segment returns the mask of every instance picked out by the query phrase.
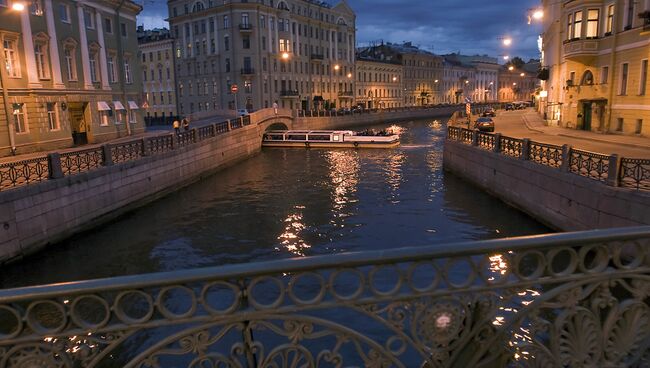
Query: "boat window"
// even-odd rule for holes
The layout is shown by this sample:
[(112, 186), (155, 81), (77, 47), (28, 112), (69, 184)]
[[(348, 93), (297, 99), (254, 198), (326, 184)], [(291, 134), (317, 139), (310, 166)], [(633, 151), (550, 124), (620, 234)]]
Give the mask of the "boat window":
[(266, 136), (266, 140), (283, 140), (283, 135), (281, 134), (267, 134)]
[(302, 140), (302, 141), (306, 140), (306, 135), (287, 135), (287, 140)]
[(330, 141), (330, 136), (328, 135), (309, 135), (309, 140), (314, 141)]
[(333, 141), (339, 141), (339, 135), (333, 135)]

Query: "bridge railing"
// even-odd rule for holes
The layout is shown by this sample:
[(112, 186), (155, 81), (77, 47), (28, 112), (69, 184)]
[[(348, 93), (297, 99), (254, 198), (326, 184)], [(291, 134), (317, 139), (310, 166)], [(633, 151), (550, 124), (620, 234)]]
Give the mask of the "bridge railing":
[(230, 367), (355, 366), (378, 367), (559, 366), (642, 367), (650, 363), (650, 227), (604, 230), (322, 256), (67, 283), (5, 290), (0, 290), (0, 366), (13, 367), (15, 362), (37, 362), (43, 367), (106, 366), (135, 367)]
[(543, 165), (605, 183), (607, 185), (646, 191), (650, 190), (650, 159), (644, 159), (620, 157), (616, 154), (610, 155), (575, 149), (568, 145), (561, 146), (536, 142), (526, 138), (520, 139), (503, 136), (498, 133), (486, 133), (449, 125), (447, 139), (474, 146), (518, 159), (527, 160)]

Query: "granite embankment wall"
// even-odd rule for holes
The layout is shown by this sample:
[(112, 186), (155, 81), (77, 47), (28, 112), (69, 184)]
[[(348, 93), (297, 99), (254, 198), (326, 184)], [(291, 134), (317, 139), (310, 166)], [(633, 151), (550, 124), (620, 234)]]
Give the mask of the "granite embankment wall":
[(495, 196), (555, 229), (565, 231), (646, 225), (650, 225), (650, 192), (610, 186), (603, 183), (526, 160), (510, 157), (456, 141), (446, 140), (444, 152), (444, 169), (469, 181)]
[(398, 112), (349, 115), (336, 117), (308, 118), (292, 118), (292, 111), (267, 109), (251, 114), (251, 124), (234, 129), (222, 134), (165, 152), (153, 154), (125, 162), (96, 168), (80, 173), (47, 180), (0, 192), (0, 264), (21, 258), (82, 231), (86, 231), (224, 168), (255, 155), (260, 151), (263, 132), (273, 123), (281, 123), (292, 129), (332, 129), (353, 127), (367, 124), (414, 118), (443, 116), (451, 114), (452, 108), (423, 110), (406, 110)]

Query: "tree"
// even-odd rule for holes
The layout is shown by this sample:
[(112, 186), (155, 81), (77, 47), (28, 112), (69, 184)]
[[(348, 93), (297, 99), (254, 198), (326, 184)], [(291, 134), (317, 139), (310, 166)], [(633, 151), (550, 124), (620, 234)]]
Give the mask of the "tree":
[(519, 57), (513, 57), (508, 64), (509, 66), (511, 65), (515, 67), (516, 69), (520, 69), (526, 64), (523, 59), (522, 59)]

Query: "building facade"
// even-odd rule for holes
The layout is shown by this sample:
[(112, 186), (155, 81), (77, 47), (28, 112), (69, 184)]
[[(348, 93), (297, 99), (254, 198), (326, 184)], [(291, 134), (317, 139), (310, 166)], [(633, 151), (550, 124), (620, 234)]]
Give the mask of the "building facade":
[(447, 60), (455, 62), (455, 64), (465, 69), (465, 73), (468, 77), (466, 85), (466, 90), (464, 94), (474, 102), (495, 102), (498, 98), (497, 94), (498, 90), (498, 76), (500, 67), (496, 58), (485, 55), (473, 55), (450, 54), (442, 56)]
[(139, 67), (137, 60), (136, 17), (142, 8), (132, 1), (108, 0), (103, 1), (37, 0), (22, 3), (26, 5), (23, 10), (14, 9), (12, 0), (0, 0), (0, 36), (4, 50), (0, 55), (0, 62), (6, 66), (2, 71), (3, 102), (0, 117), (0, 155), (58, 148), (89, 142), (99, 142), (144, 130), (140, 106), (142, 94)]
[(355, 98), (356, 103), (361, 105), (366, 108), (383, 108), (402, 107), (404, 102), (402, 97), (403, 87), (403, 67), (398, 60), (386, 61), (357, 58), (356, 65), (357, 72)]
[(169, 30), (165, 29), (144, 30), (142, 27), (138, 27), (138, 40), (141, 59), (142, 78), (144, 98), (146, 104), (144, 108), (145, 116), (145, 121), (151, 124), (165, 124), (170, 123), (178, 117), (175, 75), (174, 41)]
[(650, 135), (650, 100), (648, 96), (648, 61), (650, 54), (650, 4), (649, 0), (637, 1), (631, 0), (589, 1), (583, 0), (565, 1), (560, 4), (546, 0), (542, 2), (546, 14), (551, 15), (545, 18), (542, 45), (544, 67), (548, 70), (548, 80), (543, 84), (545, 96), (541, 109), (550, 121), (563, 127), (611, 133)]
[[(179, 113), (186, 115), (244, 108), (251, 110), (270, 107), (275, 103), (284, 108), (299, 109), (326, 108), (352, 106), (354, 86), (354, 53), (356, 16), (344, 0), (332, 7), (320, 1), (290, 0), (230, 1), (171, 0), (168, 3), (172, 36), (176, 39), (175, 50)], [(234, 84), (238, 88), (234, 94)]]
[(473, 99), (473, 83), (475, 75), (475, 68), (460, 61), (454, 58), (444, 58), (442, 75), (441, 80), (441, 89), (442, 103), (456, 104), (461, 103), (465, 103), (467, 99)]
[(511, 65), (505, 65), (501, 67), (498, 77), (499, 78), (498, 99), (499, 102), (526, 102), (535, 103), (538, 96), (539, 82), (537, 69), (539, 64), (533, 62), (534, 65), (527, 64), (519, 68)]

